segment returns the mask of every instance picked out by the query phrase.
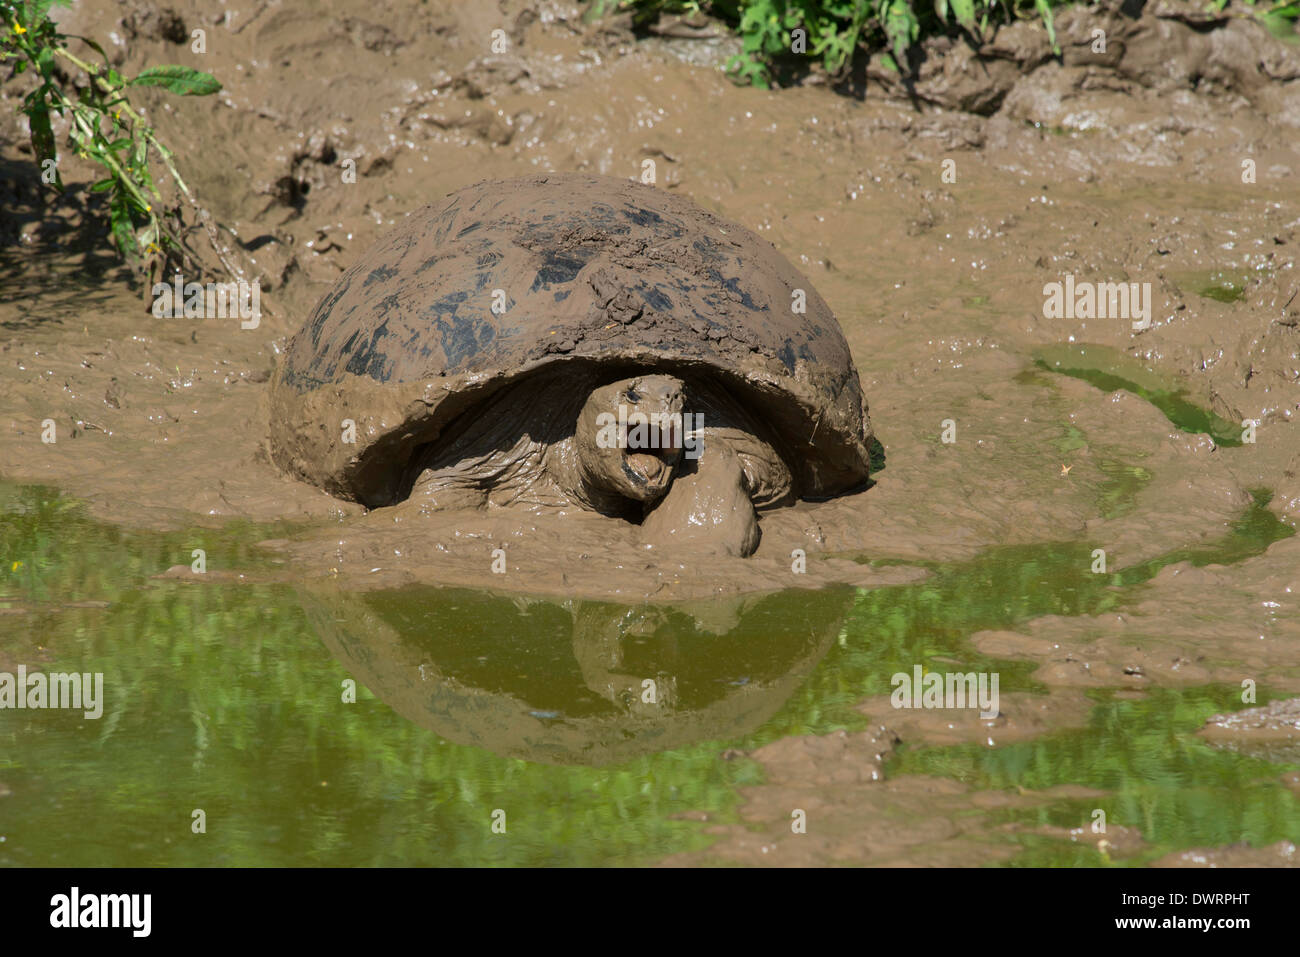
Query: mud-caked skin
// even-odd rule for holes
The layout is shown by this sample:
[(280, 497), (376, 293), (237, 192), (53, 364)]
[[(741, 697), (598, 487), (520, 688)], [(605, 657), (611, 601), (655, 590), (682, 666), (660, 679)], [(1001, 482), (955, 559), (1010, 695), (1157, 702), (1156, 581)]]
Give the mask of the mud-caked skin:
[(414, 458), (412, 496), (436, 507), (469, 506), (583, 507), (614, 516), (641, 515), (641, 505), (651, 506), (667, 492), (682, 454), (681, 441), (669, 444), (657, 434), (644, 448), (618, 441), (601, 416), (643, 417), (649, 423), (672, 417), (682, 422), (683, 384), (673, 376), (644, 375), (602, 384), (595, 375), (548, 369), (506, 389), (450, 427), (442, 438)]
[[(648, 542), (748, 555), (759, 541), (757, 510), (808, 496), (828, 496), (862, 487), (867, 479), (870, 426), (856, 371), (836, 320), (810, 284), (767, 241), (678, 197), (631, 181), (574, 174), (548, 174), (469, 187), (411, 215), (343, 275), (288, 344), (272, 393), (271, 451), (282, 468), (339, 496), (377, 508), (412, 496), (426, 508), (581, 508), (640, 524)], [(616, 444), (601, 441), (601, 424), (622, 415), (678, 416), (700, 423), (692, 435)], [(355, 443), (342, 440), (345, 418), (355, 423)]]

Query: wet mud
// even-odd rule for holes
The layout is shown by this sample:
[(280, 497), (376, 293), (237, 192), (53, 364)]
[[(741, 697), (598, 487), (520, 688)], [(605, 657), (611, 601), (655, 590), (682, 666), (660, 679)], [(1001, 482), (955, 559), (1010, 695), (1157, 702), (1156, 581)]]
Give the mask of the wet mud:
[[(1274, 698), (1300, 694), (1300, 426), (1300, 213), (1293, 182), (1300, 165), (1300, 47), (1240, 18), (1198, 19), (1184, 3), (1061, 13), (1059, 60), (1027, 23), (997, 32), (983, 48), (932, 42), (912, 90), (872, 62), (838, 91), (815, 73), (774, 92), (736, 88), (715, 69), (729, 48), (714, 37), (637, 39), (619, 22), (585, 25), (576, 6), (556, 3), (435, 4), (327, 2), (307, 6), (248, 3), (216, 14), (199, 3), (89, 2), (66, 14), (69, 29), (101, 37), (114, 63), (184, 62), (217, 74), (226, 89), (212, 101), (139, 94), (246, 278), (261, 280), (263, 317), (253, 330), (232, 319), (158, 319), (105, 250), (94, 208), (43, 198), (8, 83), (0, 112), (0, 478), (61, 489), (97, 520), (170, 544), (149, 569), (158, 589), (289, 588), (331, 653), (398, 714), (449, 739), (546, 764), (635, 761), (647, 751), (750, 737), (707, 760), (759, 769), (740, 785), (737, 816), (695, 809), (710, 845), (672, 852), (671, 863), (981, 864), (1000, 861), (1286, 866), (1294, 851), (1294, 739), (1281, 735), (1251, 753), (1240, 690), (1247, 678)], [(751, 557), (675, 553), (592, 511), (422, 510), (418, 496), (375, 510), (302, 480), (322, 459), (284, 468), (272, 440), (276, 381), (312, 311), (373, 246), (401, 235), (408, 215), (478, 182), (562, 172), (640, 179), (651, 160), (661, 202), (741, 224), (807, 278), (843, 333), (879, 445), (866, 491), (761, 509), (761, 537)], [(846, 683), (838, 724), (783, 725), (787, 697), (813, 689), (842, 652), (830, 610), (757, 681), (750, 666), (708, 680), (751, 682), (716, 698), (684, 691), (661, 712), (641, 713), (636, 687), (651, 674), (690, 673), (681, 640), (618, 638), (626, 608), (654, 608), (678, 630), (742, 640), (754, 604), (849, 585), (881, 621), (855, 632), (865, 644), (890, 641), (893, 603), (938, 601), (953, 617), (908, 617), (914, 643)], [(475, 691), (473, 663), (419, 642), (437, 623), (382, 621), (387, 595), (488, 585), (504, 604), (568, 615), (550, 654), (573, 714), (526, 683)], [(1204, 816), (1171, 789), (1153, 832), (1132, 809), (1134, 774), (1116, 786), (1085, 738), (1110, 741), (1101, 718), (1159, 726), (1162, 717), (1208, 766), (1259, 781), (1218, 826), (1174, 832), (1171, 822)], [(1004, 670), (999, 717), (891, 709), (887, 677), (934, 653)], [(1149, 284), (1149, 324), (1081, 311), (1049, 319), (1044, 289), (1066, 281)], [(255, 547), (189, 575), (190, 538), (246, 522), (275, 523)], [(36, 618), (54, 611), (22, 596), (0, 603), (0, 624), (24, 621), (22, 646), (0, 643), (5, 660), (41, 661)], [(986, 763), (1037, 742), (1064, 755), (1053, 773), (1017, 777)], [(362, 404), (397, 422), (411, 403), (376, 384)], [(1004, 613), (967, 613), (982, 593), (1017, 596)], [(1080, 832), (1095, 805), (1110, 808), (1110, 837)], [(565, 238), (538, 236), (517, 255), (560, 254)], [(950, 591), (945, 576), (984, 563), (994, 572)], [(171, 39), (199, 25), (210, 31), (206, 55)], [(1273, 829), (1249, 831), (1246, 805), (1267, 807)], [(95, 171), (68, 155), (63, 179), (90, 183)], [(805, 835), (790, 834), (793, 807), (820, 823)], [(508, 53), (489, 51), (496, 28), (508, 32)], [(1091, 50), (1096, 26), (1108, 31), (1107, 53)], [(483, 719), (446, 723), (446, 710)]]
[(1248, 754), (1281, 764), (1294, 764), (1300, 761), (1300, 699), (1273, 701), (1268, 705), (1226, 715), (1215, 715), (1199, 733), (1201, 737), (1223, 748)]

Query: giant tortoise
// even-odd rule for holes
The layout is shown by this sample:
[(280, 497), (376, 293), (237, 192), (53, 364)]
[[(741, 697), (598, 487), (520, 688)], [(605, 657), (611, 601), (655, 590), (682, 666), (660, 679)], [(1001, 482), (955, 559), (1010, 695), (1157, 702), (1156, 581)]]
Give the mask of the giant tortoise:
[(336, 495), (375, 509), (417, 496), (434, 508), (515, 507), (534, 510), (582, 508), (637, 525), (648, 543), (704, 545), (725, 553), (749, 555), (759, 543), (757, 510), (852, 491), (867, 483), (871, 435), (867, 406), (847, 344), (831, 311), (809, 283), (770, 243), (670, 192), (626, 180), (580, 174), (551, 173), (469, 186), (411, 214), (345, 271), (287, 345), (272, 390), (271, 452), (283, 469)]

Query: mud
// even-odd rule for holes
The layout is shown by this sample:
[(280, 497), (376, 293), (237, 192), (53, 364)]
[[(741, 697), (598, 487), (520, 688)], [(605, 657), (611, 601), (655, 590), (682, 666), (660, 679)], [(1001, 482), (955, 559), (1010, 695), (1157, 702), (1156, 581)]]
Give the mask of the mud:
[(1300, 762), (1300, 699), (1273, 701), (1265, 706), (1225, 715), (1215, 715), (1198, 734), (1220, 748), (1255, 756), (1278, 764), (1294, 764)]
[[(65, 198), (44, 205), (14, 106), (25, 90), (19, 81), (0, 88), (0, 187), (6, 213), (0, 225), (0, 475), (59, 487), (87, 502), (94, 515), (137, 528), (164, 529), (248, 519), (293, 521), (293, 533), (268, 544), (304, 587), (387, 588), (417, 584), (482, 586), (495, 548), (505, 547), (507, 572), (492, 584), (523, 594), (669, 602), (845, 582), (865, 589), (924, 577), (923, 563), (965, 560), (995, 546), (1088, 542), (1118, 571), (1229, 535), (1263, 488), (1270, 513), (1293, 527), (1300, 517), (1300, 303), (1295, 263), (1300, 223), (1293, 182), (1300, 167), (1300, 49), (1244, 19), (1199, 17), (1199, 6), (1158, 3), (1134, 18), (1117, 9), (1062, 13), (1060, 62), (1027, 24), (997, 32), (982, 49), (932, 42), (910, 91), (873, 63), (838, 93), (815, 73), (778, 92), (736, 89), (714, 69), (726, 44), (667, 35), (642, 43), (617, 24), (585, 25), (575, 5), (358, 3), (205, 5), (90, 2), (66, 14), (68, 30), (98, 36), (120, 66), (175, 60), (215, 72), (227, 89), (211, 102), (138, 94), (241, 269), (262, 281), (264, 314), (256, 330), (227, 319), (156, 320), (106, 252), (94, 208)], [(885, 456), (867, 493), (765, 510), (752, 558), (666, 557), (597, 515), (573, 510), (557, 523), (488, 509), (468, 520), (420, 514), (415, 500), (371, 511), (286, 475), (270, 457), (271, 381), (314, 304), (409, 213), (472, 183), (562, 170), (637, 179), (650, 159), (665, 204), (682, 197), (750, 230), (809, 278), (840, 325)], [(1171, 563), (1109, 613), (1049, 616), (973, 636), (979, 652), (1033, 663), (1049, 704), (1003, 709), (1029, 736), (1080, 722), (1084, 689), (1133, 693), (1249, 678), (1272, 691), (1295, 695), (1300, 538), (1226, 564)], [(981, 809), (1054, 800), (920, 775), (873, 779), (893, 737), (785, 738), (752, 753), (768, 777), (748, 795), (743, 816), (755, 831), (724, 825), (712, 859), (751, 862), (987, 863), (1016, 853), (984, 838), (1005, 823)], [(1256, 441), (1233, 446), (1177, 424), (1152, 400), (1042, 368), (1041, 351), (1084, 345), (1134, 364), (1123, 377), (1168, 392), (1232, 425), (1256, 421)], [(1151, 326), (1137, 331), (1126, 318), (1045, 319), (1043, 286), (1070, 275), (1081, 281), (1152, 283)], [(897, 732), (910, 745), (987, 738), (988, 727), (919, 717)], [(1160, 863), (1289, 862), (1278, 846), (1175, 854)], [(791, 836), (790, 807), (806, 807), (814, 793), (825, 829)], [(400, 421), (409, 411), (377, 383), (366, 412)], [(198, 25), (210, 31), (205, 55), (172, 41)], [(63, 179), (87, 184), (95, 171), (67, 155)], [(1107, 30), (1107, 53), (1091, 52), (1093, 27)], [(495, 28), (507, 30), (508, 53), (488, 49)], [(40, 441), (45, 419), (57, 423), (57, 443)], [(1226, 275), (1234, 295), (1205, 294)], [(796, 548), (808, 554), (805, 574), (791, 568)], [(218, 266), (196, 227), (193, 247)], [(1023, 732), (994, 727), (994, 742)]]
[(1292, 868), (1300, 866), (1300, 856), (1294, 843), (1285, 841), (1263, 847), (1237, 846), (1213, 849), (1195, 849), (1168, 855), (1155, 862), (1154, 866), (1175, 867), (1233, 868), (1246, 867), (1275, 867)]
[[(867, 701), (860, 707), (872, 726), (863, 732), (784, 738), (748, 754), (763, 766), (768, 782), (744, 790), (740, 824), (714, 827), (720, 839), (706, 851), (669, 860), (667, 864), (740, 862), (792, 866), (839, 861), (877, 866), (982, 865), (1006, 859), (1016, 850), (999, 839), (1023, 830), (1022, 825), (998, 823), (997, 815), (1009, 808), (1025, 809), (1066, 798), (1101, 797), (1105, 792), (1076, 787), (1014, 793), (975, 789), (957, 782), (917, 776), (890, 779), (885, 772), (886, 761), (902, 742), (937, 744), (972, 743), (988, 747), (1035, 738), (1049, 729), (1083, 726), (1091, 709), (1080, 693), (1058, 695), (1005, 695), (997, 718), (984, 720), (975, 712), (895, 711), (887, 698)], [(806, 834), (791, 833), (791, 808), (803, 809), (817, 824)], [(1112, 843), (1131, 851), (1142, 839), (1129, 828), (1109, 832)], [(1048, 835), (1073, 842), (1104, 837), (1061, 827)], [(814, 790), (803, 783), (816, 780)]]

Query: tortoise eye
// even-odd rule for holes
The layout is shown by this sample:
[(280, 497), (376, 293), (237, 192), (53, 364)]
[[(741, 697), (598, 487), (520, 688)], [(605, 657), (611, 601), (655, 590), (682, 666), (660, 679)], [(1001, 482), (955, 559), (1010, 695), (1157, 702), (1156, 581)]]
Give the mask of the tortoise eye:
[(640, 401), (641, 395), (632, 388), (625, 393), (625, 398), (630, 402), (634, 403)]

